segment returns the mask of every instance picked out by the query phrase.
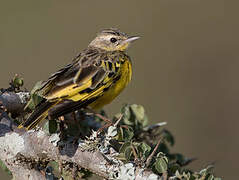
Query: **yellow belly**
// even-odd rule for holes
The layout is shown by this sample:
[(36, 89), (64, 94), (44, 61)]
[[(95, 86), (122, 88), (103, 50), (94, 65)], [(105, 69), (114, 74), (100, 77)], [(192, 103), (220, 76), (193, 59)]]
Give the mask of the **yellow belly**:
[(120, 76), (120, 78), (115, 84), (111, 86), (109, 90), (107, 91), (99, 98), (94, 102), (89, 105), (91, 108), (96, 109), (96, 110), (101, 108), (105, 105), (108, 104), (117, 97), (128, 84), (130, 82), (132, 74), (132, 69), (131, 62), (127, 60), (127, 62), (126, 60), (120, 69), (121, 78)]

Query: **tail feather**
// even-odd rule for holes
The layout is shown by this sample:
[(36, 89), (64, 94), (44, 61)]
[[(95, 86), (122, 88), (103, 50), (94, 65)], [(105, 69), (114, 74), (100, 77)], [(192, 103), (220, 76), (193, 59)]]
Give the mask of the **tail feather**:
[(23, 127), (27, 129), (28, 130), (32, 129), (43, 120), (48, 116), (48, 112), (50, 108), (58, 103), (59, 102), (51, 102), (45, 101), (47, 102), (44, 102), (37, 107), (36, 108), (27, 120), (18, 126), (18, 128), (23, 128)]

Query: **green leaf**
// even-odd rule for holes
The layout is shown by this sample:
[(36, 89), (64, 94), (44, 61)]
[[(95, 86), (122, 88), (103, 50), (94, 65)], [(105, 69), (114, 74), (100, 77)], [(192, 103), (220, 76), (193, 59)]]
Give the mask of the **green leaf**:
[(132, 112), (135, 116), (137, 119), (142, 120), (144, 118), (145, 114), (145, 112), (143, 106), (135, 104), (132, 104), (130, 107), (132, 111)]
[(123, 136), (124, 132), (123, 134), (123, 128), (121, 127), (116, 130), (118, 131), (117, 134), (116, 139), (119, 141), (123, 141)]
[(34, 86), (31, 91), (31, 94), (33, 94), (39, 90), (42, 86), (42, 82), (44, 81), (38, 81)]
[(127, 142), (125, 143), (120, 147), (119, 151), (122, 155), (123, 153), (123, 155), (126, 160), (130, 160), (132, 153), (131, 143), (132, 144), (131, 142)]
[(168, 165), (165, 159), (166, 158), (161, 157), (163, 158), (158, 158), (154, 164), (154, 166), (158, 173), (165, 173), (167, 171), (168, 167)]
[(145, 113), (144, 107), (140, 105), (134, 104), (133, 103), (130, 107), (132, 114), (134, 117), (134, 119), (138, 121), (142, 126), (142, 127), (146, 127), (148, 124), (148, 119)]
[(128, 141), (132, 139), (134, 135), (133, 129), (130, 127), (127, 128), (129, 129), (125, 129), (125, 127), (123, 131), (124, 133), (123, 137), (124, 141)]
[(29, 101), (25, 107), (25, 109), (30, 108), (28, 109), (34, 110), (37, 105), (43, 100), (43, 97), (42, 97), (40, 92), (37, 91), (41, 88), (42, 84), (42, 81), (38, 81), (35, 85), (31, 91), (31, 97)]
[(118, 133), (117, 131), (117, 135), (116, 139), (119, 141), (129, 141), (133, 138), (134, 134), (133, 129), (130, 127), (128, 127), (128, 129), (120, 127), (120, 128), (117, 129)]
[(166, 144), (162, 142), (162, 143), (159, 144), (158, 150), (161, 152), (166, 153), (164, 154), (169, 154), (169, 149)]
[(37, 94), (33, 94), (32, 97), (34, 108), (42, 101), (43, 97), (42, 97)]
[(168, 130), (164, 129), (162, 135), (164, 137), (164, 141), (165, 139), (172, 147), (174, 145), (175, 141), (173, 136)]
[(131, 149), (131, 142), (126, 142), (120, 147), (119, 151), (120, 153), (124, 153), (127, 148), (130, 147)]
[(21, 78), (17, 75), (13, 78), (12, 82), (14, 87), (18, 88), (22, 86), (23, 86), (24, 82), (22, 78)]
[(164, 153), (163, 152), (159, 152), (157, 155), (158, 158), (162, 158), (165, 159), (165, 160), (168, 164), (168, 159)]
[(145, 157), (145, 158), (149, 156), (151, 149), (151, 147), (145, 143), (143, 142), (139, 144), (138, 149), (141, 153), (142, 152), (143, 157)]
[(122, 120), (124, 123), (124, 124), (132, 126), (133, 124), (134, 126), (134, 120), (132, 120), (131, 115), (130, 108), (129, 110), (129, 105), (127, 104), (125, 105), (121, 108), (121, 112), (123, 116), (122, 119)]
[(127, 161), (128, 159), (128, 162), (131, 158), (132, 153), (132, 149), (131, 146), (129, 148), (128, 146), (125, 150), (124, 155)]
[[(145, 113), (143, 106), (135, 104), (130, 105), (126, 104), (121, 109), (121, 114), (123, 115), (122, 120), (123, 124), (130, 126), (135, 130), (137, 131), (141, 130), (148, 125), (148, 119)], [(117, 117), (113, 118), (116, 119), (116, 118)]]
[(173, 163), (169, 164), (169, 168), (168, 166), (169, 171), (171, 174), (171, 175), (175, 173), (177, 172), (175, 171), (180, 171), (181, 169), (180, 165), (176, 163)]

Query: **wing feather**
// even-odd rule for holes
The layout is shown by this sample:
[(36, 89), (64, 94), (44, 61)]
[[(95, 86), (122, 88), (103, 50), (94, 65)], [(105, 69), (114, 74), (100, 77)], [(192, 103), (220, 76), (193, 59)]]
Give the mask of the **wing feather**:
[[(43, 95), (47, 100), (53, 101), (61, 99), (69, 99), (75, 101), (88, 99), (90, 93), (92, 97), (99, 95), (104, 87), (108, 86), (112, 75), (116, 76), (118, 68), (114, 68), (119, 64), (116, 65), (112, 60), (113, 58), (108, 56), (108, 54), (101, 53), (96, 50), (88, 49), (87, 51), (83, 52), (76, 58), (75, 58), (73, 62), (50, 76), (48, 80), (44, 83), (42, 87)], [(101, 83), (102, 88), (99, 87)]]

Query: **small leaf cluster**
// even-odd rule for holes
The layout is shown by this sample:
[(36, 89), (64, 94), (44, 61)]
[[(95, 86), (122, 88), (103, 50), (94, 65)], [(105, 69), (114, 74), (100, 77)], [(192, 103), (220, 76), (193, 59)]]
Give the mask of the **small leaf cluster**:
[(8, 92), (16, 92), (16, 93), (21, 91), (22, 88), (24, 84), (23, 78), (21, 77), (17, 74), (16, 73), (12, 79), (11, 79), (9, 83), (9, 87), (7, 89), (3, 88), (0, 88), (0, 92), (2, 93), (7, 91)]
[(10, 84), (11, 85), (16, 89), (20, 89), (20, 86), (21, 88), (24, 84), (23, 78), (19, 77), (20, 76), (16, 74), (12, 80)]
[[(206, 168), (198, 173), (188, 170), (185, 166), (192, 162), (194, 159), (185, 157), (182, 153), (171, 153), (170, 148), (175, 144), (175, 140), (172, 134), (161, 126), (166, 123), (160, 123), (157, 125), (149, 126), (148, 122), (148, 118), (143, 107), (143, 106), (135, 104), (130, 105), (126, 104), (122, 108), (119, 114), (116, 114), (114, 118), (116, 120), (122, 115), (122, 119), (119, 125), (117, 136), (114, 138), (119, 142), (120, 146), (118, 150), (120, 154), (119, 154), (118, 158), (126, 163), (133, 162), (138, 165), (142, 167), (151, 169), (155, 173), (159, 175), (167, 174), (168, 177), (177, 177), (179, 179), (188, 179), (192, 180), (197, 179), (213, 180), (214, 179), (218, 180), (213, 175), (212, 171)], [(159, 142), (159, 145), (156, 144)]]

